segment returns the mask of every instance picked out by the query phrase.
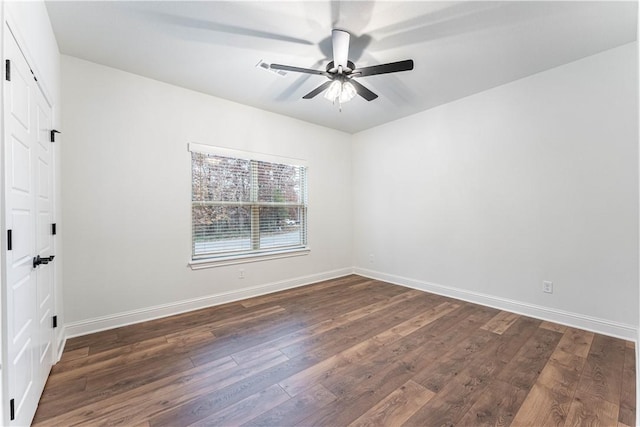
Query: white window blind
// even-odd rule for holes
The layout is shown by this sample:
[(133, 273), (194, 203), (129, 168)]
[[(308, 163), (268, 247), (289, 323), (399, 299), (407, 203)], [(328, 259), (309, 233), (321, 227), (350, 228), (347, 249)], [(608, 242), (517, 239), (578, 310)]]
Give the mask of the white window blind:
[(290, 249), (303, 248), (307, 246), (307, 198), (306, 167), (284, 159), (280, 160), (269, 156), (218, 149), (190, 143), (192, 174), (192, 260), (211, 258), (267, 254)]

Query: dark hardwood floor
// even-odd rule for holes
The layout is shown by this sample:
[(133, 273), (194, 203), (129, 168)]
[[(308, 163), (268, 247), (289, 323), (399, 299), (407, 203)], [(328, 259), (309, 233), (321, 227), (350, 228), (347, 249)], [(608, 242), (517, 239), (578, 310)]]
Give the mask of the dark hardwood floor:
[(68, 340), (62, 359), (53, 369), (36, 413), (35, 425), (220, 426), (232, 425), (271, 426), (309, 425), (332, 426), (445, 426), (510, 425), (551, 426), (635, 426), (635, 352), (633, 343), (353, 275), (299, 288)]

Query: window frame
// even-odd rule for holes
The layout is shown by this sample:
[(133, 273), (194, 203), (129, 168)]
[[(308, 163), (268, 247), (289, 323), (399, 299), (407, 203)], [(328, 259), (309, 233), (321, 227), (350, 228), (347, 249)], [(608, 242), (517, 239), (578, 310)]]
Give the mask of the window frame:
[[(221, 266), (300, 256), (309, 254), (311, 250), (308, 243), (308, 167), (306, 161), (299, 159), (260, 153), (244, 151), (196, 143), (188, 143), (189, 178), (189, 195), (191, 231), (190, 254), (188, 264), (192, 270)], [(257, 223), (252, 212), (252, 218), (251, 243), (252, 249), (239, 251), (229, 251), (225, 253), (204, 255), (200, 257), (194, 256), (194, 232), (193, 209), (196, 204), (193, 199), (193, 164), (192, 156), (193, 152), (247, 160), (254, 164), (258, 161), (295, 166), (304, 168), (304, 182), (305, 188), (301, 203), (297, 204), (290, 203), (290, 205), (298, 205), (301, 210), (303, 221), (302, 226), (306, 228), (303, 232), (305, 242), (298, 246), (255, 249), (256, 238), (259, 240), (259, 228), (255, 229)], [(241, 202), (237, 204), (247, 206), (252, 211), (256, 211), (263, 207), (267, 207), (270, 203), (260, 202), (252, 197), (250, 202)], [(252, 170), (252, 180), (258, 178)], [(258, 191), (254, 184), (251, 191)]]

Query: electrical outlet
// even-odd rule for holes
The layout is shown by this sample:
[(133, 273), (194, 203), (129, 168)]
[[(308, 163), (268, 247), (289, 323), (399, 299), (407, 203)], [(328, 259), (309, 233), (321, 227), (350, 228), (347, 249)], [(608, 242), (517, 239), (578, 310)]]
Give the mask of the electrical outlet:
[(374, 263), (375, 259), (374, 254), (370, 253), (372, 254), (369, 254), (369, 263), (372, 264)]
[(542, 289), (544, 293), (553, 293), (553, 283), (550, 281), (543, 281), (543, 285)]
[(245, 270), (243, 269), (239, 269), (238, 272), (238, 278), (240, 279), (244, 279), (245, 277)]

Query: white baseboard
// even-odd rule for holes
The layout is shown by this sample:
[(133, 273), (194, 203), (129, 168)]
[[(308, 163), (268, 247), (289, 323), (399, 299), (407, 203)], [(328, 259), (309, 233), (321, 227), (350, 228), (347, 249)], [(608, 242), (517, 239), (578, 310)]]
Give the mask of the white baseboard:
[(345, 276), (354, 273), (352, 267), (305, 276), (234, 291), (226, 292), (203, 297), (150, 307), (76, 322), (64, 324), (66, 334), (65, 339), (79, 336), (169, 316), (218, 305), (271, 293), (302, 286), (313, 283)]
[(353, 272), (358, 275), (432, 293), (515, 313), (535, 318), (565, 325), (627, 340), (637, 342), (639, 330), (634, 326), (574, 313), (526, 303), (522, 302), (464, 290), (437, 284), (361, 268), (354, 267)]
[(65, 324), (59, 342), (58, 351), (61, 356), (67, 338), (75, 337), (137, 323), (249, 298), (306, 285), (313, 283), (354, 274), (436, 294), (516, 313), (627, 340), (638, 342), (640, 331), (634, 326), (611, 321), (494, 296), (460, 289), (428, 282), (366, 269), (354, 267), (320, 273), (223, 293), (151, 307)]

